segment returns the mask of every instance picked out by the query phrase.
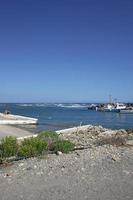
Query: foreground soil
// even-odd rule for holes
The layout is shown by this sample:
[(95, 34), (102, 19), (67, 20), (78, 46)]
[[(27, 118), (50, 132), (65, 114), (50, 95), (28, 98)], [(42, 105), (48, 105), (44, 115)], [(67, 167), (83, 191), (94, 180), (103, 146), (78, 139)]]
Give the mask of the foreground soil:
[(133, 200), (133, 147), (116, 147), (109, 145), (104, 145), (81, 150), (76, 150), (70, 154), (52, 155), (46, 155), (44, 159), (35, 158), (14, 162), (13, 165), (0, 168), (0, 200), (38, 200), (36, 199), (45, 200), (112, 200)]

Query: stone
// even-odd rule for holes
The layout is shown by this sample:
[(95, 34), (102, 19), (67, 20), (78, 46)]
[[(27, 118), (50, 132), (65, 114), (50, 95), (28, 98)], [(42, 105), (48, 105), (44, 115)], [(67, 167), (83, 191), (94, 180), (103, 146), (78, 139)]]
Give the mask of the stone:
[(126, 140), (126, 145), (133, 146), (133, 140), (128, 140), (127, 142)]
[(32, 170), (32, 167), (27, 167), (26, 170)]
[(20, 162), (19, 167), (21, 167), (25, 164), (23, 163), (21, 163)]
[(121, 160), (119, 159), (121, 158), (116, 155), (112, 155), (112, 160), (114, 161), (116, 161)]
[(57, 151), (56, 153), (57, 155), (61, 155), (64, 154), (60, 151)]

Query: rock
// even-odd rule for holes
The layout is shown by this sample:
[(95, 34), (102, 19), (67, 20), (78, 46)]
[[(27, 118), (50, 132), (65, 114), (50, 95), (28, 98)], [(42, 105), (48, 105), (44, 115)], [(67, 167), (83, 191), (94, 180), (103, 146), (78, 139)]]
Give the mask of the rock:
[(38, 175), (43, 175), (43, 172), (41, 171), (36, 173)]
[(124, 130), (106, 130), (105, 132), (101, 132), (98, 137), (98, 143), (101, 144), (109, 144), (119, 146), (127, 144), (126, 143), (126, 139), (127, 141), (128, 136), (127, 132)]
[(127, 142), (126, 140), (126, 145), (133, 146), (133, 140), (128, 140)]
[(57, 155), (61, 155), (64, 154), (60, 151), (57, 151), (56, 153)]
[(4, 176), (4, 178), (9, 177), (10, 177), (12, 176), (8, 173), (7, 172)]
[(119, 159), (121, 158), (116, 155), (112, 155), (112, 160), (114, 161), (116, 161), (121, 160)]
[(21, 167), (25, 164), (23, 163), (21, 163), (20, 162), (19, 167)]
[(76, 150), (75, 153), (79, 158), (80, 156), (80, 155)]
[[(129, 133), (126, 131), (122, 129), (120, 130), (113, 130), (104, 128), (101, 126), (94, 126), (90, 125), (88, 126), (83, 126), (76, 128), (78, 129), (73, 129), (69, 130), (69, 133), (65, 132), (62, 132), (64, 133), (60, 135), (60, 139), (66, 139), (71, 141), (75, 144), (76, 148), (78, 146), (88, 146), (92, 147), (92, 145), (103, 145), (107, 144), (114, 145), (118, 146), (125, 145), (128, 138), (132, 139), (133, 137), (131, 131)], [(57, 155), (60, 155), (60, 153), (57, 153)]]
[(20, 195), (20, 199), (24, 200), (22, 199), (24, 199), (23, 195)]
[(81, 170), (82, 171), (84, 172), (85, 170), (86, 169), (82, 167)]
[(116, 134), (116, 132), (112, 130), (107, 130), (107, 131), (99, 133), (99, 137), (103, 138), (104, 137), (111, 137), (111, 136)]
[(32, 170), (32, 167), (27, 167), (26, 170)]
[(131, 174), (130, 173), (129, 171), (125, 170), (122, 171), (127, 175)]

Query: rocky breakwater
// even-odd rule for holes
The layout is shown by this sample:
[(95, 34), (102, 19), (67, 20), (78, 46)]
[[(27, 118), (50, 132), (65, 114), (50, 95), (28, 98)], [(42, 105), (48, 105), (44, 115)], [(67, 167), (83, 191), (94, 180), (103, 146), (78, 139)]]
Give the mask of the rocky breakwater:
[(103, 126), (98, 126), (86, 125), (88, 126), (79, 127), (76, 129), (70, 129), (62, 131), (59, 132), (60, 135), (58, 136), (62, 139), (66, 139), (70, 140), (75, 144), (77, 148), (79, 147), (88, 148), (94, 146), (96, 146), (108, 144), (118, 146), (124, 145), (128, 145), (133, 146), (133, 130), (126, 130), (122, 129), (118, 130), (113, 130), (105, 128), (101, 127)]

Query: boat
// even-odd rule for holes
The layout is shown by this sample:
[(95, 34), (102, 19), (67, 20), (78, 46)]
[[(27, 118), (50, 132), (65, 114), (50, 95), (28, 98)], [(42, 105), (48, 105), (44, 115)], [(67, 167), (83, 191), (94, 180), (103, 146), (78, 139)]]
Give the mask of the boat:
[(111, 112), (120, 112), (122, 110), (126, 109), (126, 105), (122, 103), (116, 103), (114, 104), (108, 104), (101, 108), (96, 108), (97, 111)]
[(133, 114), (133, 108), (131, 108), (127, 109), (129, 108), (121, 110), (120, 109), (120, 113), (123, 114)]
[(126, 105), (122, 103), (116, 103), (116, 109), (121, 110), (122, 110), (126, 109)]

